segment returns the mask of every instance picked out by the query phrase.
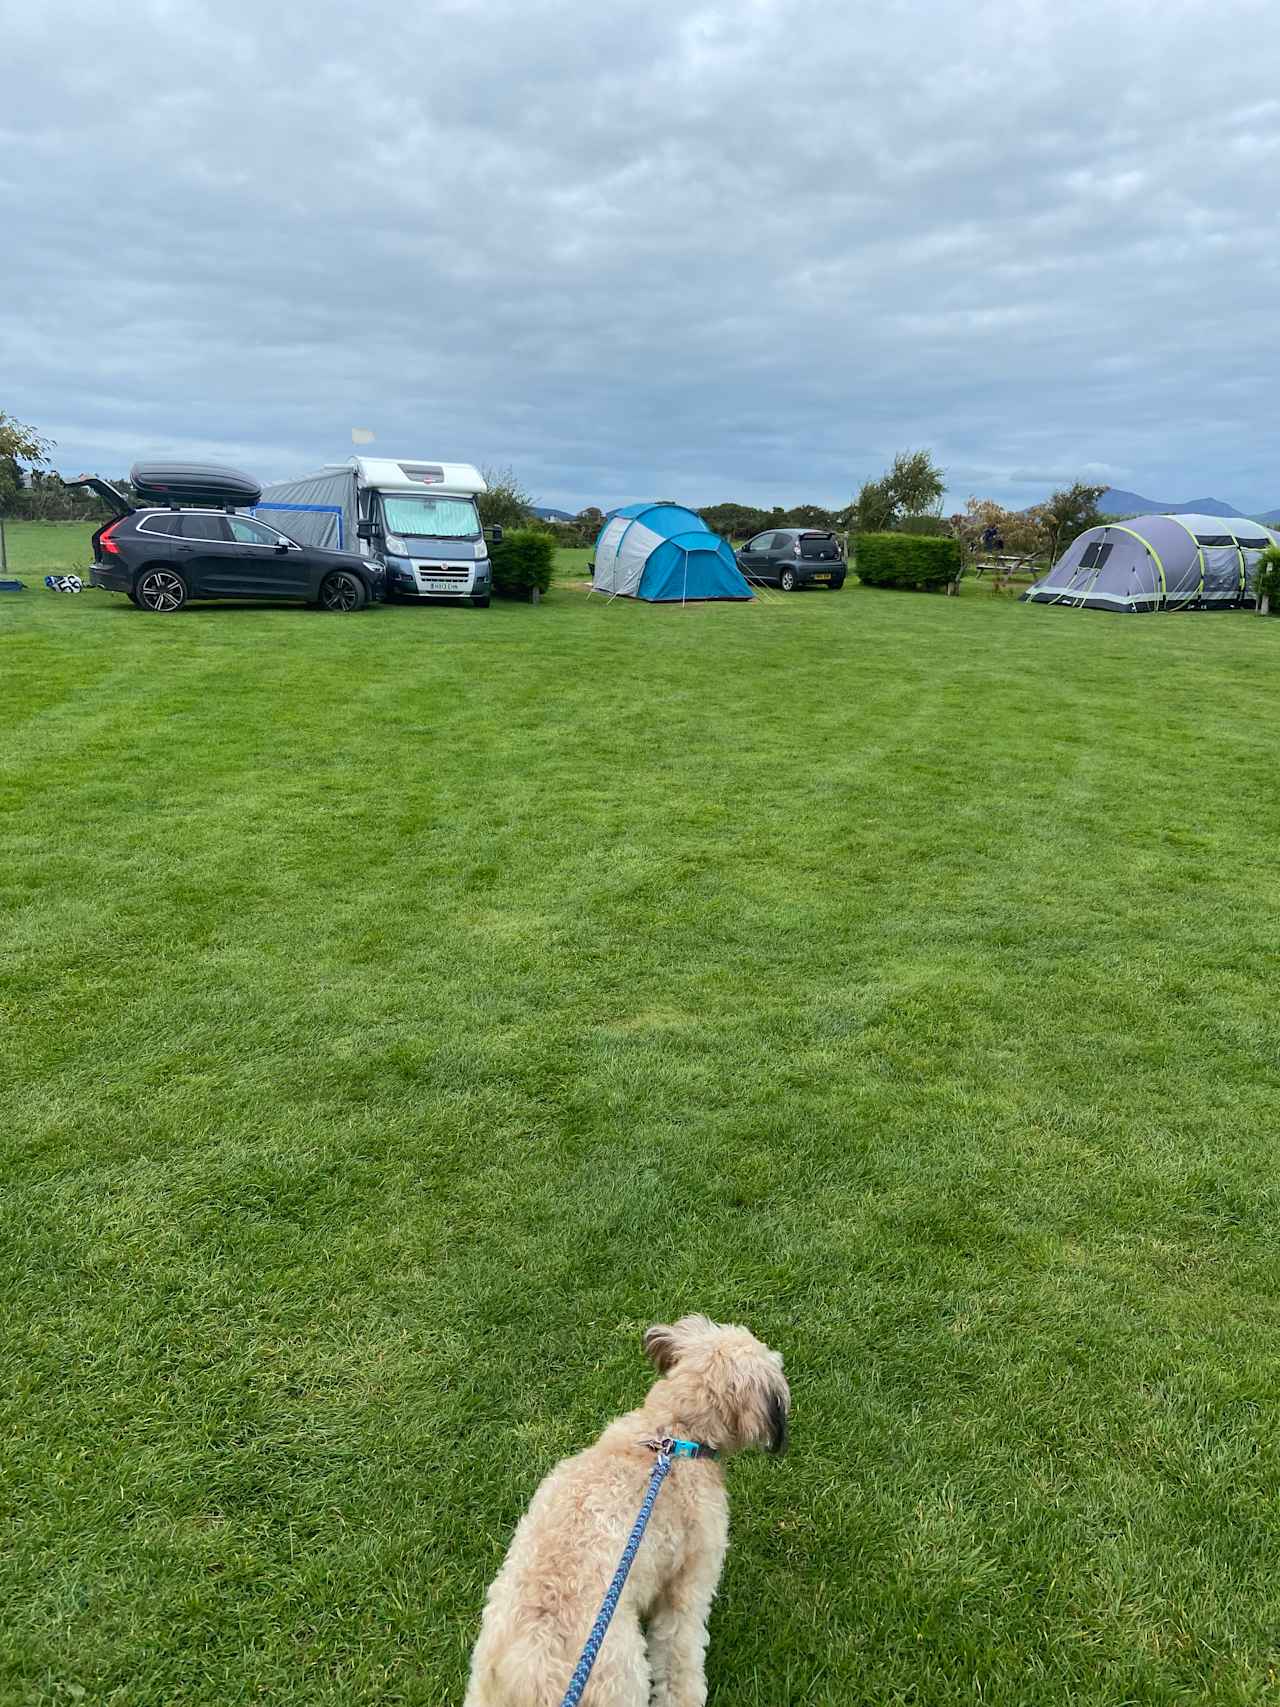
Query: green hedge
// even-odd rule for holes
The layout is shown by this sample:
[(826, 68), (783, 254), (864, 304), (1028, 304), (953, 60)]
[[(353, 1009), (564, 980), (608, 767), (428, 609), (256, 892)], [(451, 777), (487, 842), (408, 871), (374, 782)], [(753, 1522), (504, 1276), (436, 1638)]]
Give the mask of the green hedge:
[(501, 595), (511, 597), (528, 597), (535, 587), (540, 594), (547, 591), (551, 583), (556, 545), (554, 537), (542, 529), (523, 528), (505, 531), (502, 541), (489, 546), (494, 590)]
[(1259, 604), (1266, 598), (1271, 613), (1280, 615), (1280, 547), (1269, 545), (1261, 554), (1255, 574), (1254, 591)]
[(894, 533), (874, 533), (858, 536), (856, 548), (856, 570), (861, 582), (869, 586), (941, 588), (961, 576), (963, 565), (961, 546), (957, 539)]

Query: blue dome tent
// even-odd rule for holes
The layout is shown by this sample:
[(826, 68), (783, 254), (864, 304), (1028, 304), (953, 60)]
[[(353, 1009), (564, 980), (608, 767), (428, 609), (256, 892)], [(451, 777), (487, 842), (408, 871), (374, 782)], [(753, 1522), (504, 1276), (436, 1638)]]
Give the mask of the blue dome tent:
[(592, 589), (654, 602), (753, 598), (752, 591), (739, 570), (732, 549), (693, 512), (671, 502), (649, 502), (630, 505), (611, 514), (597, 539)]

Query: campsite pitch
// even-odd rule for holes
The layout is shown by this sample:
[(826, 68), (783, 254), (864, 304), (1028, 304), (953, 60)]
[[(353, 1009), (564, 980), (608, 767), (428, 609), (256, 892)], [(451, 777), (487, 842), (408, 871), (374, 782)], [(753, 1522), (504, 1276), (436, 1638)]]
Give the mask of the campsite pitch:
[[(733, 1466), (734, 1544), (711, 1622), (711, 1703), (1088, 1704), (1274, 1701), (1280, 1604), (1276, 1423), (1277, 791), (1273, 747), (1280, 626), (1248, 615), (1144, 620), (857, 588), (837, 596), (701, 608), (692, 620), (557, 585), (540, 607), (382, 609), (343, 623), (295, 608), (207, 607), (156, 621), (102, 595), (29, 592), (0, 601), (3, 1393), (0, 1701), (381, 1706), (458, 1701), (485, 1585), (542, 1474), (645, 1390), (641, 1328), (689, 1309), (748, 1322), (785, 1354), (795, 1398), (791, 1457)], [(84, 566), (75, 530), (12, 529), (13, 571), (25, 579)]]

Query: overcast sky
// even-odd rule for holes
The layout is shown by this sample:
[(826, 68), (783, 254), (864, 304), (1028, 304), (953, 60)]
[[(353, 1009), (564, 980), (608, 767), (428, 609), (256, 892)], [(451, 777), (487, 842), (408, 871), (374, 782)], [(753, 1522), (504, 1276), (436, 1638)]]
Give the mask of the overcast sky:
[(57, 467), (123, 471), (137, 454), (169, 451), (231, 461), (272, 479), (351, 454), (351, 428), (372, 429), (376, 452), (512, 465), (536, 498), (572, 508), (647, 498), (842, 503), (901, 447), (929, 446), (947, 471), (954, 504), (974, 492), (1025, 505), (1080, 474), (1170, 501), (1214, 494), (1249, 510), (1280, 506), (1276, 421), (1280, 279), (1280, 9), (1275, 0), (921, 0), (917, 3), (760, 0), (702, 7), (679, 0), (437, 0), (395, 6), (316, 0), (136, 0), (116, 9), (51, 1), (5, 8), (0, 55), (0, 406), (55, 437)]

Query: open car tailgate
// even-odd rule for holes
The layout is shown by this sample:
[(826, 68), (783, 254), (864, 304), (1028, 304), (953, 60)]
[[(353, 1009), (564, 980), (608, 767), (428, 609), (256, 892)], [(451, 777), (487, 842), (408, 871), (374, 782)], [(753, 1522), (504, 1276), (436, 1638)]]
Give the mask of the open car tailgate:
[(67, 487), (87, 487), (105, 500), (122, 517), (133, 513), (134, 507), (118, 490), (97, 476), (82, 475), (72, 480), (63, 479), (62, 484)]

